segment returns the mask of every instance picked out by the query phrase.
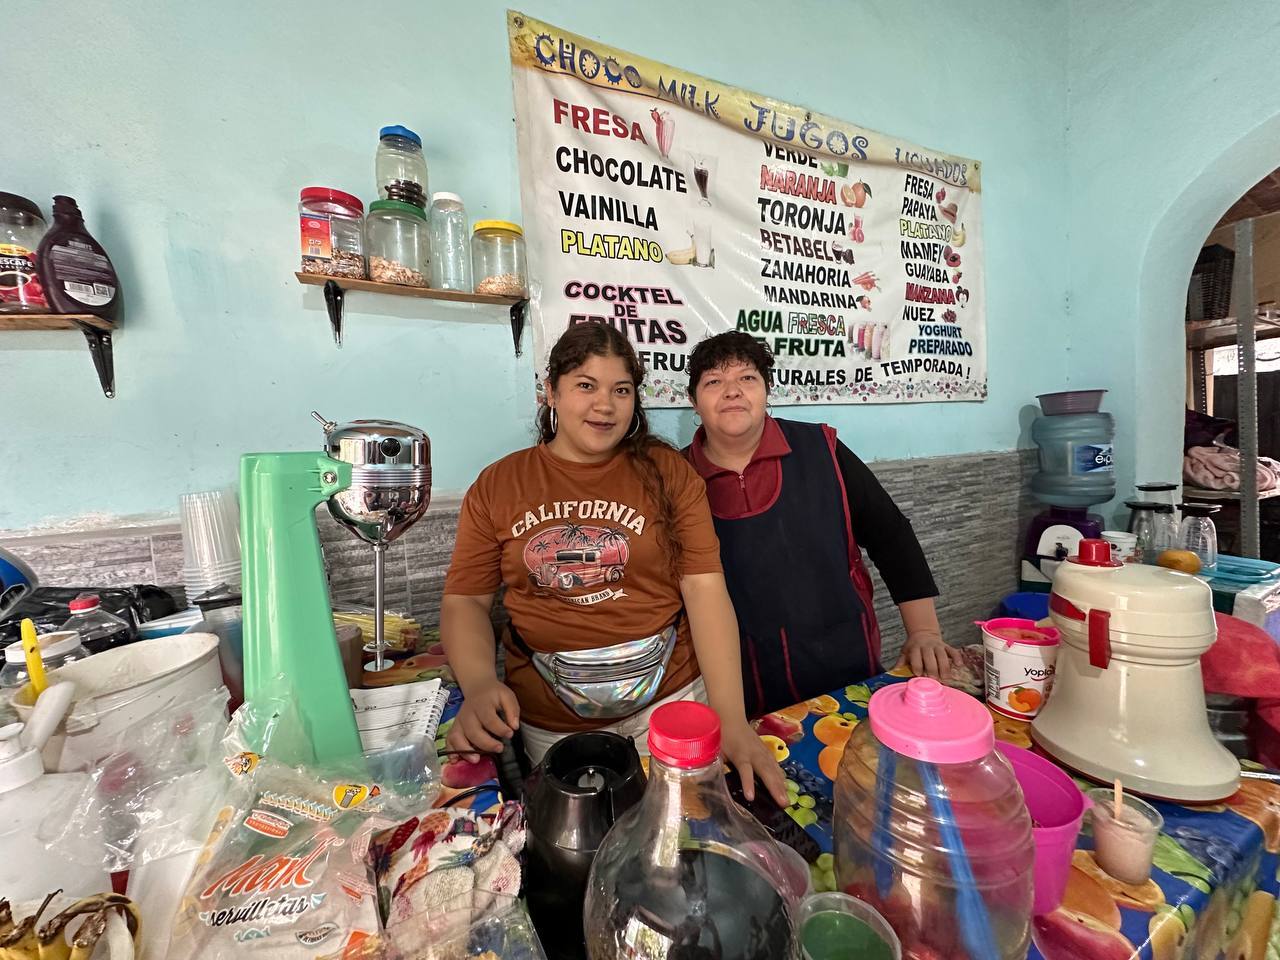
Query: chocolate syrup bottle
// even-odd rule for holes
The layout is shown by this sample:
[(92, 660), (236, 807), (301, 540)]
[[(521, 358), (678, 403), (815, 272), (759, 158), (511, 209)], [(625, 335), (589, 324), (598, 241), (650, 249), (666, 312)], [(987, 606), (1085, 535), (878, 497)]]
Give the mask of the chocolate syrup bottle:
[(81, 213), (74, 198), (56, 195), (53, 199), (53, 225), (41, 242), (36, 258), (39, 277), (50, 307), (58, 313), (93, 314), (113, 321), (117, 319), (122, 301), (119, 279), (104, 248), (86, 230)]

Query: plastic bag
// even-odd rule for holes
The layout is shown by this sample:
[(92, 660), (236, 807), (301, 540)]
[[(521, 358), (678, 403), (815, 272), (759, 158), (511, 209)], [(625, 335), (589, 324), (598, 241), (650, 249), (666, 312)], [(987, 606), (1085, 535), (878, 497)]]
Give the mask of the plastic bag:
[(367, 858), (370, 837), (391, 822), (383, 816), (383, 796), (377, 784), (331, 780), (263, 758), (239, 755), (234, 764), (236, 785), (228, 792), (232, 801), (219, 812), (175, 917), (169, 956), (222, 960), (257, 957), (300, 958), (340, 957), (344, 959), (383, 957), (375, 893)]
[(397, 960), (464, 960), (471, 957), (480, 960), (548, 960), (523, 903), (513, 896), (496, 895), (485, 917), (477, 918), (469, 897), (460, 897), (457, 902), (443, 905), (387, 933), (388, 953)]
[(223, 778), (218, 768), (227, 722), (227, 690), (221, 687), (189, 703), (170, 701), (118, 736), (110, 752), (90, 770), (87, 782), (74, 803), (53, 813), (42, 823), (37, 836), (53, 851), (75, 862), (115, 872), (198, 847), (206, 834), (215, 799), (220, 794)]
[(148, 585), (136, 585), (122, 588), (102, 587), (39, 587), (21, 600), (0, 622), (0, 645), (20, 640), (20, 621), (27, 617), (34, 621), (38, 632), (44, 633), (58, 630), (70, 615), (69, 602), (84, 594), (98, 594), (103, 609), (128, 621), (135, 632), (141, 624), (173, 614), (179, 609), (172, 595), (158, 586)]
[(292, 767), (270, 758), (273, 751), (296, 757), (307, 739), (294, 699), (281, 685), (277, 694), (246, 703), (235, 715), (224, 739), (219, 767), (222, 777), (221, 804), (174, 918), (169, 956), (220, 960), (257, 956), (295, 960), (337, 957), (348, 960), (385, 956), (368, 853), (372, 837), (408, 816), (428, 810), (439, 790), (439, 767), (433, 744), (421, 739), (400, 742), (390, 749), (343, 761)]
[[(37, 834), (53, 851), (76, 862), (115, 872), (201, 848), (220, 808), (238, 802), (234, 794), (244, 789), (238, 776), (274, 750), (293, 756), (310, 756), (310, 742), (288, 686), (279, 681), (268, 695), (243, 705), (227, 723), (228, 691), (223, 687), (189, 703), (169, 701), (118, 737), (107, 755), (93, 766), (81, 795), (46, 818)], [(440, 770), (434, 744), (420, 739), (406, 739), (387, 749), (326, 767), (322, 776), (338, 782), (376, 782), (384, 797), (379, 806), (391, 805), (390, 817), (403, 817), (430, 805), (439, 791)]]
[(431, 918), (443, 911), (453, 915), (464, 906), (471, 910), (463, 926), (487, 916), (495, 903), (520, 893), (522, 873), (519, 859), (527, 836), (522, 804), (507, 801), (494, 814), (458, 807), (427, 810), (374, 837), (371, 856), (379, 888), (379, 902), (387, 930), (396, 931), (404, 925), (413, 930), (424, 917)]

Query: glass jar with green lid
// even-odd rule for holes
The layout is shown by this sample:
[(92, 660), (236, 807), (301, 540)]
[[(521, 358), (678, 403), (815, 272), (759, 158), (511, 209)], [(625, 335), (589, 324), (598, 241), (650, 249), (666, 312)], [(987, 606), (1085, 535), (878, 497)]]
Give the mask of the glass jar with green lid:
[(414, 204), (392, 200), (378, 200), (371, 203), (365, 222), (366, 246), (368, 257), (370, 278), (376, 282), (428, 287), (430, 255), (429, 227), (425, 211)]
[(528, 296), (526, 253), (522, 228), (514, 223), (497, 220), (481, 220), (474, 225), (472, 243), (474, 290), (478, 294), (523, 298)]

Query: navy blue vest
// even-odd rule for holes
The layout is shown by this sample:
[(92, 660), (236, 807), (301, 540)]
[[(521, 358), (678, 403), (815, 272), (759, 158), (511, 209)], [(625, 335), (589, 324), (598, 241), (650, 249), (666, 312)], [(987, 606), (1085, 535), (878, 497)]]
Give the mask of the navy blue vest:
[(781, 459), (781, 490), (775, 503), (761, 513), (738, 519), (714, 518), (727, 584), (738, 618), (743, 665), (743, 681), (748, 717), (755, 717), (863, 680), (878, 669), (870, 640), (877, 634), (870, 598), (870, 587), (849, 527), (844, 485), (821, 425), (775, 419), (792, 451)]

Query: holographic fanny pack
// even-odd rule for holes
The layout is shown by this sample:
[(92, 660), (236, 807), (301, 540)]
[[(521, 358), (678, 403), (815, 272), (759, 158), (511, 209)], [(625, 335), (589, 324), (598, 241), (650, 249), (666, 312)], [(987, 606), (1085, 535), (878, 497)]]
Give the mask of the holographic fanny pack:
[(660, 632), (645, 638), (593, 649), (552, 653), (538, 652), (530, 649), (512, 626), (510, 633), (514, 644), (529, 658), (540, 675), (562, 702), (578, 716), (587, 719), (616, 719), (630, 716), (645, 708), (655, 699), (663, 680), (676, 641), (679, 619)]

